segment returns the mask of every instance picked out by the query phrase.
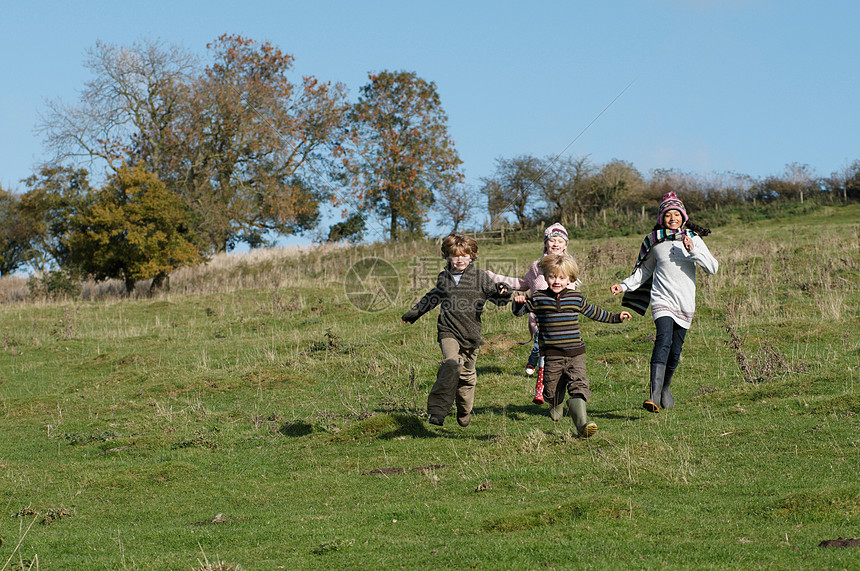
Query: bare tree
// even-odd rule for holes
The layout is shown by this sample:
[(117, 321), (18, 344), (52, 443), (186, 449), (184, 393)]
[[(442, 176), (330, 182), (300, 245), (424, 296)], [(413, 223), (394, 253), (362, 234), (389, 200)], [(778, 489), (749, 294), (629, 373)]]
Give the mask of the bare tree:
[(98, 42), (88, 52), (85, 65), (95, 76), (86, 85), (77, 104), (67, 105), (55, 100), (49, 103), (37, 129), (43, 136), (46, 147), (52, 151), (54, 161), (74, 160), (101, 161), (113, 172), (117, 172), (123, 161), (142, 162), (152, 171), (160, 175), (164, 173), (163, 163), (168, 155), (173, 131), (186, 96), (185, 87), (198, 69), (198, 59), (180, 47), (167, 45), (155, 40), (143, 40), (128, 47)]
[(490, 177), (482, 178), (482, 184), (480, 191), (486, 198), (488, 219), (484, 223), (486, 229), (492, 230), (500, 227), (504, 222), (504, 217), (508, 210), (509, 204), (503, 194), (500, 181)]
[(817, 184), (817, 178), (813, 170), (807, 165), (794, 162), (786, 165), (785, 170), (785, 180), (796, 188), (801, 203), (804, 203), (804, 195), (812, 191)]
[(707, 206), (726, 206), (732, 204), (742, 203), (751, 198), (755, 185), (754, 179), (749, 175), (731, 172), (713, 173), (702, 177), (703, 190), (707, 198)]
[(540, 195), (538, 191), (543, 182), (545, 170), (543, 161), (527, 154), (511, 159), (496, 158), (496, 169), (493, 176), (482, 178), (482, 192), (487, 196), (491, 206), (491, 212), (494, 210), (500, 213), (512, 213), (521, 227), (527, 226), (529, 215), (535, 211), (535, 197)]
[(93, 74), (76, 105), (50, 102), (39, 128), (52, 155), (52, 164), (87, 161), (102, 165), (108, 178), (126, 165), (144, 167), (165, 183), (167, 190), (180, 196), (195, 213), (195, 227), (209, 251), (226, 251), (242, 241), (254, 247), (265, 242), (265, 236), (300, 233), (316, 225), (326, 186), (318, 182), (327, 175), (348, 108), (344, 86), (322, 82), (309, 75), (294, 83), (288, 76), (294, 58), (271, 45), (225, 34), (209, 45), (213, 62), (202, 70), (197, 58), (183, 49), (148, 39), (127, 47), (98, 43), (89, 51), (85, 65)]
[(819, 180), (807, 164), (791, 163), (786, 165), (782, 176), (769, 176), (758, 182), (755, 197), (766, 201), (776, 199), (799, 199), (801, 204), (809, 193), (819, 188)]
[(841, 198), (845, 203), (850, 199), (855, 199), (860, 198), (860, 160), (856, 160), (844, 167), (840, 170), (832, 173), (831, 176), (824, 180), (823, 183), (830, 192), (832, 201), (833, 192), (841, 194)]
[(460, 226), (472, 220), (473, 214), (479, 203), (479, 196), (472, 186), (468, 185), (455, 183), (441, 189), (437, 193), (434, 205), (435, 211), (442, 216), (439, 222), (439, 227), (449, 227), (453, 224), (452, 232), (457, 232)]
[(550, 214), (564, 224), (569, 224), (575, 217), (584, 215), (583, 206), (588, 203), (586, 196), (593, 186), (590, 179), (595, 175), (596, 168), (587, 157), (568, 157), (560, 159), (546, 159), (547, 171), (541, 179), (540, 192), (545, 202), (549, 205), (551, 210)]

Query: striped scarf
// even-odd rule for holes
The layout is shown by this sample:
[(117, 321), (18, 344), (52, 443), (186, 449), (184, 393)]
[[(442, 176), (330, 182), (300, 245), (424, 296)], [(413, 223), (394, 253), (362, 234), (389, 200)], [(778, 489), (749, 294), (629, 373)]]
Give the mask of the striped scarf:
[[(636, 261), (634, 265), (634, 272), (641, 266), (654, 246), (666, 240), (682, 240), (684, 234), (694, 238), (696, 234), (690, 230), (671, 230), (661, 229), (653, 231), (644, 238)], [(650, 302), (650, 297), (653, 275), (637, 289), (628, 291), (623, 294), (621, 305), (634, 311), (640, 315), (644, 315)]]

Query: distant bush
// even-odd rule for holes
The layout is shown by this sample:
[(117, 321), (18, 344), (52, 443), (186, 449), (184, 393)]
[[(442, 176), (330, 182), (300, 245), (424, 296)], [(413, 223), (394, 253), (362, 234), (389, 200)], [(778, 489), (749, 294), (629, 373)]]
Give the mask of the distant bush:
[(67, 272), (61, 271), (52, 271), (39, 275), (35, 275), (29, 278), (28, 283), (31, 298), (36, 299), (56, 300), (66, 298), (74, 298), (79, 296), (81, 292), (81, 285), (79, 281), (71, 277)]

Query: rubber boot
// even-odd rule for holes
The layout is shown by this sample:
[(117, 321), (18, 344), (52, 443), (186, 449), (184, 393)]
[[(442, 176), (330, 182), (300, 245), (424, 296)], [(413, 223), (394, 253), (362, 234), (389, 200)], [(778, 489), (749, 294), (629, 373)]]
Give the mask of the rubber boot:
[(535, 387), (535, 395), (532, 402), (541, 406), (544, 402), (543, 392), (544, 388), (544, 367), (541, 366), (538, 370), (538, 374)]
[(661, 406), (665, 409), (670, 409), (674, 407), (674, 400), (670, 388), (671, 380), (675, 369), (666, 367), (661, 394)]
[(658, 413), (660, 409), (666, 364), (659, 364), (651, 363), (650, 386), (650, 398), (644, 401), (643, 408), (653, 413)]
[(587, 438), (593, 436), (597, 431), (597, 425), (593, 422), (587, 422), (586, 402), (583, 398), (573, 397), (567, 400), (567, 405), (570, 415), (577, 430), (578, 435), (583, 438)]
[(565, 405), (564, 394), (559, 394), (558, 391), (548, 403), (550, 405), (549, 414), (551, 420), (558, 422), (563, 417)]

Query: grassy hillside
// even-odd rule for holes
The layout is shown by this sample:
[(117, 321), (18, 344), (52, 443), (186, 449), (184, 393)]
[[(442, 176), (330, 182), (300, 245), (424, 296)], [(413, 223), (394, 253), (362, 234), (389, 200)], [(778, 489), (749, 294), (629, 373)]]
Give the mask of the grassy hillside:
[[(526, 322), (505, 308), (487, 307), (473, 423), (463, 430), (450, 417), (443, 428), (428, 425), (423, 408), (439, 362), (434, 310), (410, 327), (398, 317), (425, 292), (441, 265), (435, 244), (341, 250), (242, 261), (173, 280), (173, 293), (155, 299), (3, 305), (0, 309), (3, 349), (0, 353), (0, 569), (97, 569), (564, 568), (857, 569), (858, 550), (818, 547), (822, 540), (860, 537), (860, 335), (860, 206), (817, 209), (795, 218), (720, 227), (706, 241), (721, 265), (718, 275), (699, 277), (698, 312), (673, 383), (677, 408), (654, 415), (642, 410), (653, 331), (650, 314), (621, 325), (583, 323), (593, 397), (588, 411), (600, 429), (592, 439), (578, 440), (567, 417), (555, 424), (531, 401), (534, 380), (524, 376)], [(571, 241), (570, 249), (584, 270), (584, 293), (606, 309), (621, 309), (607, 288), (629, 274), (641, 237)], [(520, 275), (541, 250), (538, 243), (481, 247), (479, 266)], [(382, 259), (371, 275), (349, 271), (370, 255)]]

